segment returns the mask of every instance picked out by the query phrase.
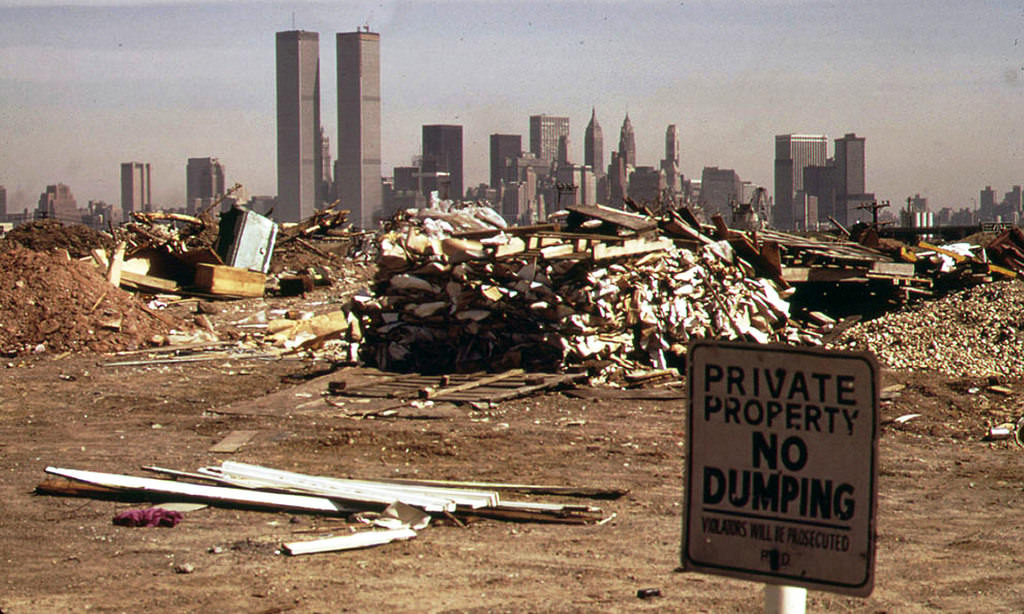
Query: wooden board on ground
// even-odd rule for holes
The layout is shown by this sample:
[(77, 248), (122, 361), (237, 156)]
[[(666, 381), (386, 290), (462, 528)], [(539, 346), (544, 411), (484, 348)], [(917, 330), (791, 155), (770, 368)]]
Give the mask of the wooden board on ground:
[(237, 451), (244, 445), (253, 439), (259, 432), (255, 430), (235, 430), (230, 433), (211, 447), (208, 451), (212, 453), (233, 453)]
[(258, 297), (263, 296), (266, 279), (265, 274), (235, 267), (202, 263), (196, 265), (195, 285), (202, 290), (214, 295), (245, 297)]
[(410, 374), (376, 382), (369, 382), (361, 386), (346, 384), (343, 388), (336, 386), (332, 387), (335, 394), (347, 396), (396, 399), (427, 398), (437, 401), (460, 402), (498, 402), (526, 395), (538, 391), (573, 382), (584, 376), (577, 374), (527, 373), (518, 369), (496, 374), (460, 374), (429, 376)]

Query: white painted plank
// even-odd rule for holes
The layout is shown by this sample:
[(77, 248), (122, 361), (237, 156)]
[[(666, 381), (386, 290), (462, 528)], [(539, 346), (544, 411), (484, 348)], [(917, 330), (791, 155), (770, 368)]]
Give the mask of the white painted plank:
[(287, 554), (296, 555), (363, 548), (373, 546), (382, 545), (393, 541), (410, 539), (416, 536), (416, 532), (408, 528), (377, 531), (367, 531), (353, 534), (303, 542), (293, 542), (284, 544), (283, 549)]
[(115, 474), (51, 467), (46, 467), (46, 473), (91, 484), (118, 489), (126, 489), (163, 494), (180, 495), (227, 503), (273, 507), (294, 510), (311, 511), (336, 514), (357, 511), (326, 498), (306, 495), (271, 493), (234, 488), (204, 485)]

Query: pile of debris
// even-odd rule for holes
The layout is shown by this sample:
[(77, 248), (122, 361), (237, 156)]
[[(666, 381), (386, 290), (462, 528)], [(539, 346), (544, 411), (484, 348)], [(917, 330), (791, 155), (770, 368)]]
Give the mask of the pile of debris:
[(160, 341), (178, 322), (166, 314), (157, 313), (128, 293), (111, 285), (95, 267), (85, 262), (71, 259), (67, 252), (59, 250), (35, 251), (16, 246), (0, 253), (0, 354), (15, 355), (30, 352), (57, 352), (87, 349), (99, 352), (129, 350)]
[(1024, 286), (1015, 281), (997, 281), (961, 290), (938, 299), (919, 303), (870, 321), (860, 323), (844, 331), (834, 343), (834, 348), (868, 350), (875, 354), (882, 365), (895, 369), (930, 370), (956, 377), (1024, 376), (1024, 363), (1019, 358), (1024, 352)]
[(560, 225), (488, 229), (452, 235), (451, 211), (437, 219), (421, 213), (403, 216), (403, 223), (380, 237), (378, 271), (373, 296), (356, 296), (356, 310), (364, 319), (363, 358), (385, 370), (437, 373), (523, 368), (541, 371), (557, 371), (580, 365), (596, 372), (678, 365), (690, 339), (711, 337), (762, 342), (817, 343), (819, 335), (790, 321), (788, 303), (774, 280), (757, 277), (752, 267), (736, 255), (730, 242), (708, 240), (692, 251), (660, 233), (655, 220), (602, 207), (576, 206)]
[[(151, 466), (145, 469), (177, 479), (158, 479), (53, 467), (47, 467), (46, 472), (67, 481), (48, 480), (37, 487), (37, 494), (149, 501), (192, 501), (228, 507), (244, 507), (348, 517), (367, 531), (343, 531), (346, 535), (311, 541), (284, 544), (283, 551), (294, 555), (365, 547), (415, 537), (416, 531), (426, 528), (433, 517), (448, 519), (461, 525), (468, 521), (483, 518), (517, 521), (574, 524), (594, 524), (609, 520), (615, 516), (604, 517), (600, 508), (585, 504), (553, 503), (506, 499), (501, 491), (532, 492), (570, 492), (580, 496), (617, 498), (625, 492), (609, 489), (580, 489), (510, 484), (469, 483), (395, 479), (387, 480), (359, 480), (310, 475), (227, 461), (218, 466), (204, 467), (197, 474)], [(214, 482), (214, 487), (197, 481)], [(120, 514), (114, 523), (124, 522)]]
[(0, 242), (0, 252), (19, 246), (36, 251), (46, 251), (56, 249), (64, 249), (73, 258), (87, 257), (94, 248), (113, 249), (114, 241), (110, 236), (96, 231), (82, 224), (72, 224), (66, 225), (57, 220), (43, 219), (24, 223), (9, 231)]

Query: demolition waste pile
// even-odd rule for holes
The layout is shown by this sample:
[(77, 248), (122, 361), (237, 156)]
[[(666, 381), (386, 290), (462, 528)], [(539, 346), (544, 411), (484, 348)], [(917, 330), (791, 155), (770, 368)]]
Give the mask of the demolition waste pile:
[[(593, 382), (614, 381), (622, 374), (682, 367), (690, 340), (709, 338), (870, 350), (889, 368), (935, 370), (949, 375), (1020, 376), (1024, 367), (1011, 358), (1024, 350), (1024, 310), (1017, 273), (1024, 262), (1021, 233), (1016, 228), (982, 238), (986, 245), (892, 245), (866, 231), (857, 243), (848, 237), (805, 237), (766, 231), (730, 230), (720, 218), (704, 225), (686, 210), (659, 215), (590, 206), (570, 207), (542, 226), (510, 227), (488, 206), (439, 203), (432, 208), (399, 212), (376, 233), (352, 232), (344, 212), (330, 208), (297, 225), (272, 231), (267, 245), (273, 256), (248, 269), (224, 265), (225, 247), (212, 216), (141, 214), (114, 235), (43, 220), (16, 228), (0, 244), (0, 351), (6, 355), (83, 350), (105, 352), (168, 345), (204, 330), (202, 339), (361, 364), (395, 372), (456, 373), (508, 370), (587, 373)], [(326, 286), (327, 299), (314, 308), (263, 316), (260, 325), (215, 327), (201, 316), (204, 306), (248, 301), (255, 309)], [(181, 317), (164, 306), (191, 299), (198, 317)]]

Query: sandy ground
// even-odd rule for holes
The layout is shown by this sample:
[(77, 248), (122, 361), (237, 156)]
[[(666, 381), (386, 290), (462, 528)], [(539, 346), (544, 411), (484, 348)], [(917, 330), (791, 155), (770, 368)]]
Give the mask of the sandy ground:
[[(762, 584), (679, 571), (686, 406), (683, 400), (592, 400), (553, 392), (476, 409), (463, 405), (432, 418), (352, 419), (310, 401), (327, 388), (327, 365), (288, 361), (225, 360), (169, 366), (102, 367), (108, 357), (93, 353), (0, 362), (0, 451), (3, 516), (0, 545), (4, 566), (0, 605), (2, 613), (79, 611), (352, 612), (581, 612), (610, 611), (751, 612), (762, 608)], [(876, 582), (870, 598), (855, 598), (811, 590), (808, 611), (903, 612), (1024, 612), (1024, 544), (1017, 533), (1024, 524), (1024, 451), (1009, 441), (982, 442), (989, 426), (1020, 415), (1024, 384), (1002, 381), (1013, 393), (993, 392), (986, 381), (951, 380), (925, 373), (884, 373), (884, 384), (905, 386), (882, 410), (883, 421), (911, 412), (922, 416), (903, 424), (886, 424), (881, 433)], [(317, 516), (212, 508), (191, 512), (174, 528), (129, 528), (112, 525), (112, 516), (137, 504), (32, 494), (47, 465), (141, 475), (143, 464), (191, 470), (230, 459), (318, 474), (372, 478), (394, 476), (629, 488), (623, 499), (593, 502), (615, 518), (600, 526), (512, 523), (486, 519), (464, 527), (437, 521), (412, 540), (359, 551), (292, 557), (280, 554), (280, 544), (329, 534), (339, 521)], [(210, 446), (239, 428), (259, 431), (252, 441), (233, 454), (211, 454)], [(278, 408), (264, 416), (217, 412), (247, 405)], [(641, 600), (636, 591), (656, 587), (661, 596)]]

